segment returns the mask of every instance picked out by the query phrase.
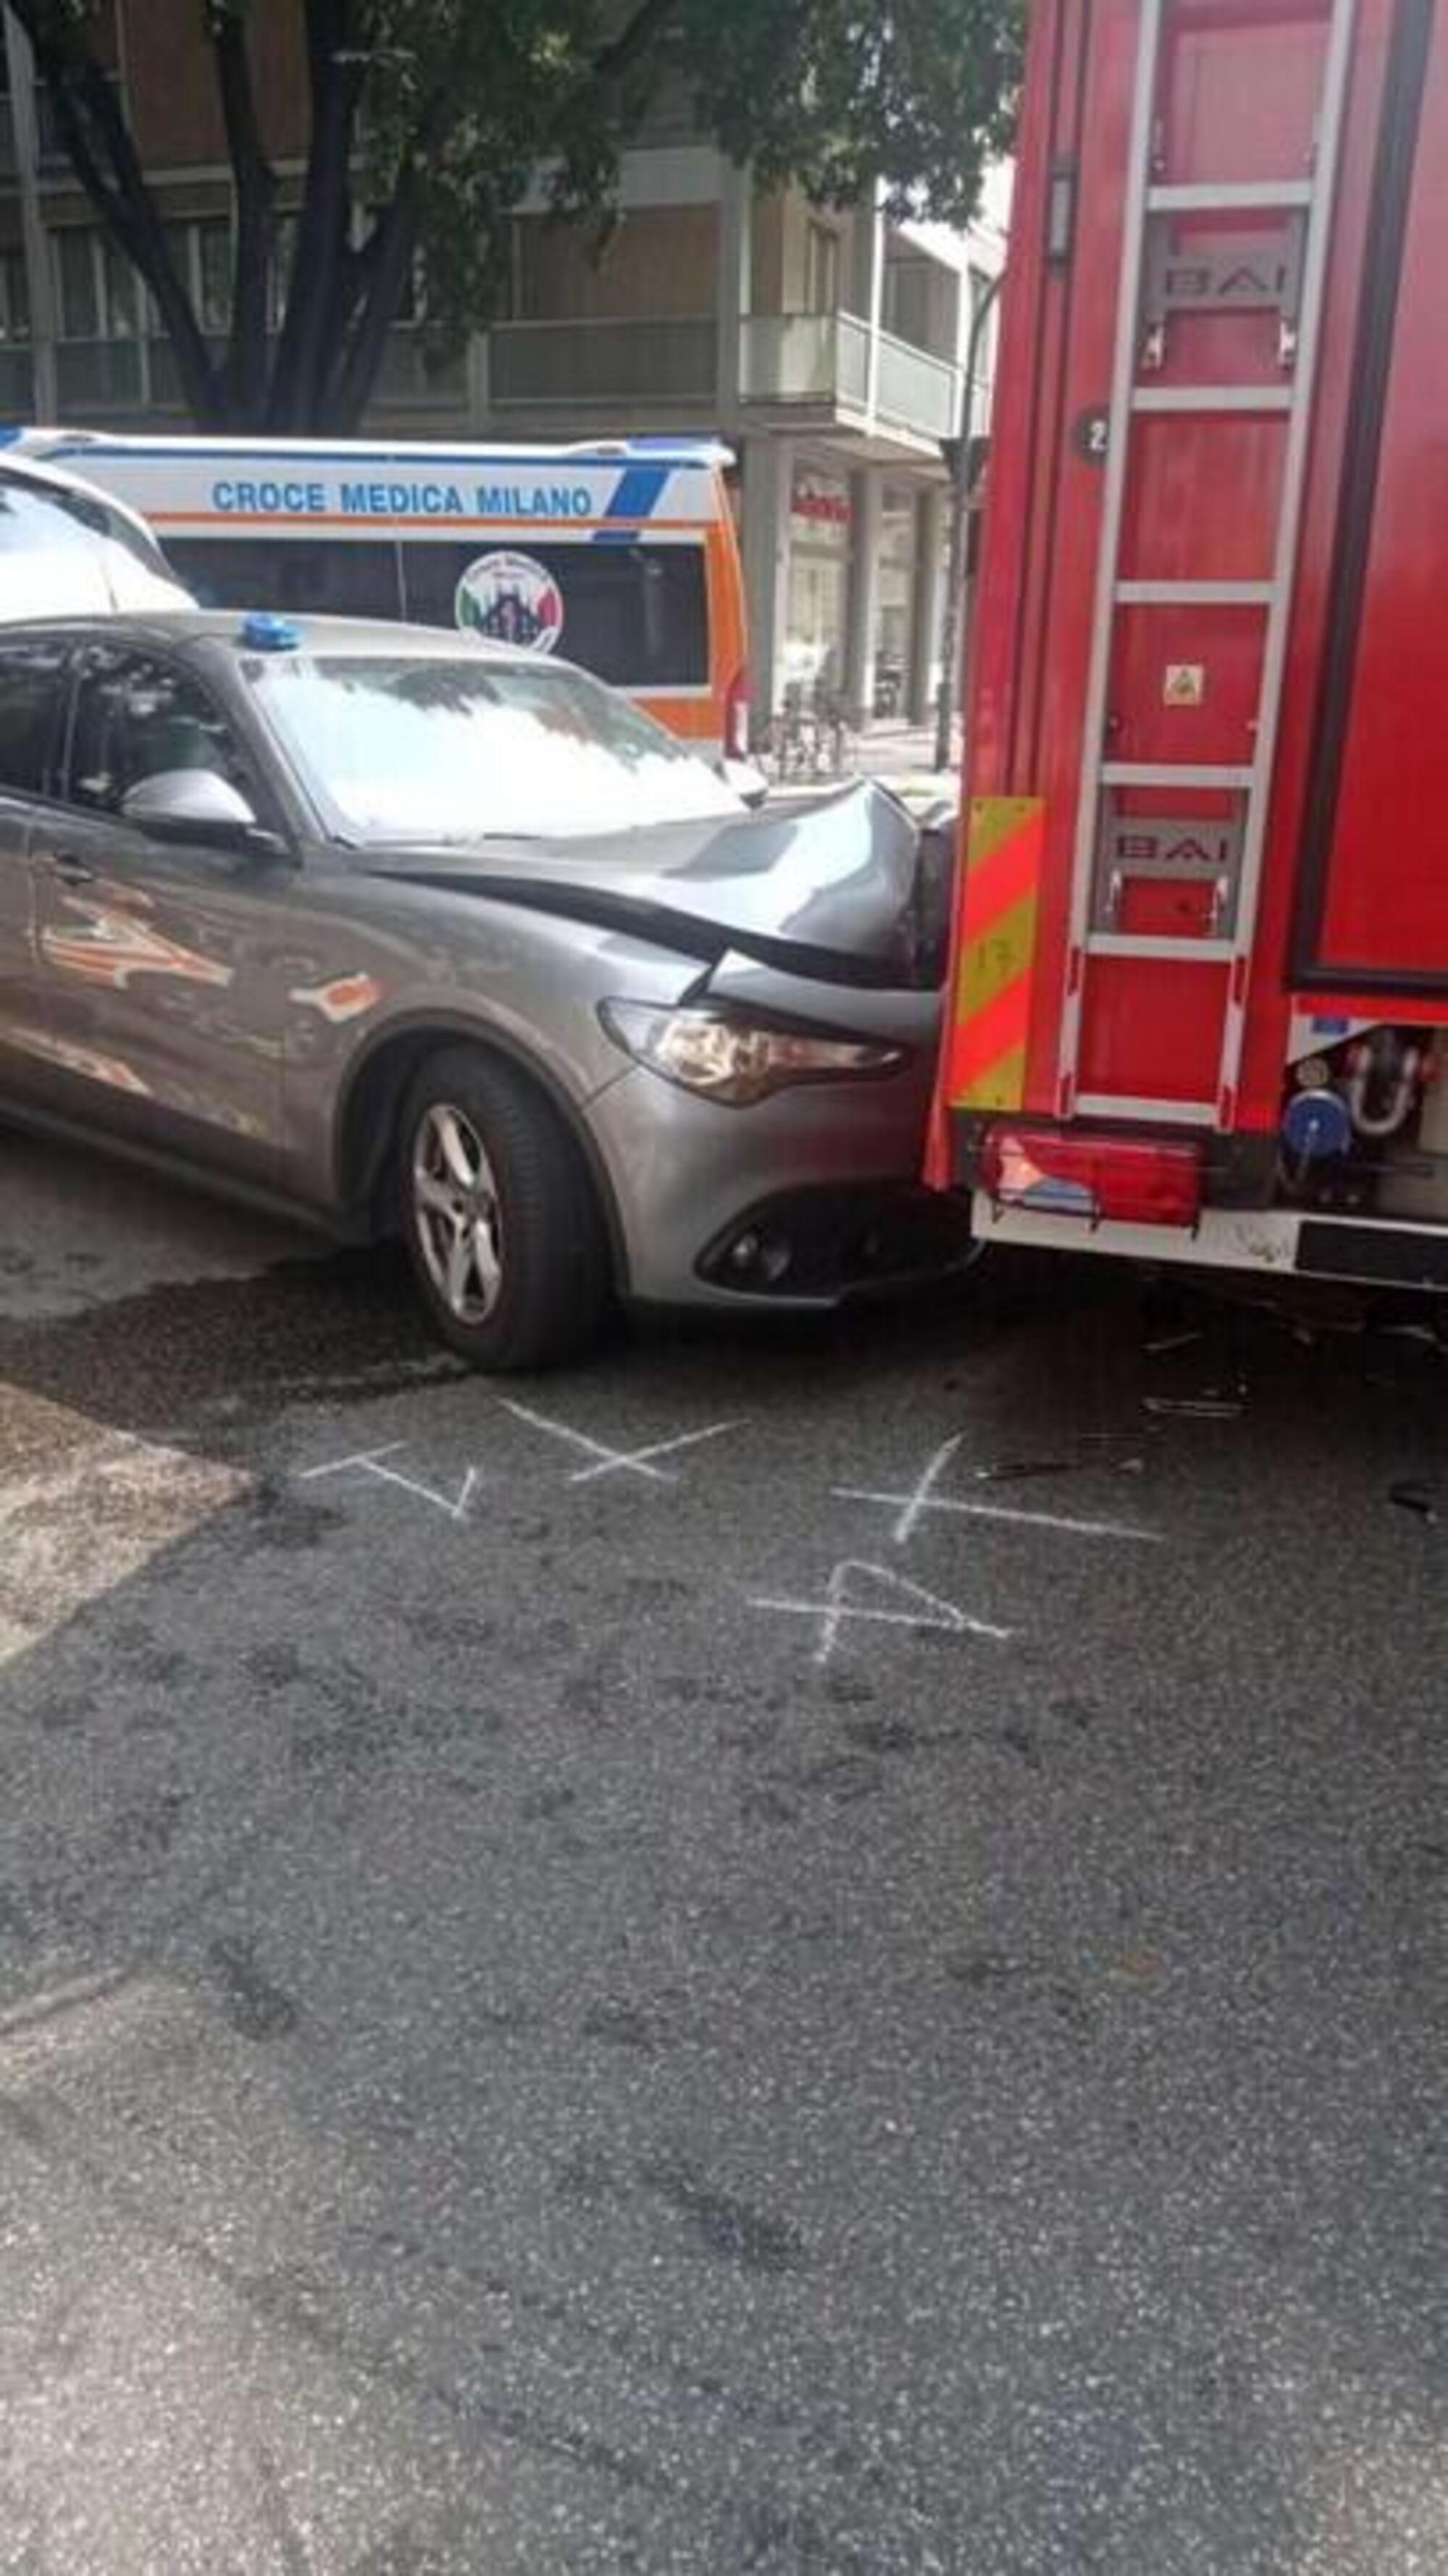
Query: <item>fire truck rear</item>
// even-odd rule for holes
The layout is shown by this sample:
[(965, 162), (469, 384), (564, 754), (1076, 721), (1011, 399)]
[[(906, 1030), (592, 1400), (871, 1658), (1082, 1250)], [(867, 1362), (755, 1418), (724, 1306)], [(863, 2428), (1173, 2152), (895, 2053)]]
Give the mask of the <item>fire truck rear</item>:
[(967, 710), (967, 806), (951, 993), (931, 1147), (931, 1179), (970, 1191), (984, 1239), (1448, 1289), (1448, 38), (1430, 0), (1038, 0), (1032, 21)]

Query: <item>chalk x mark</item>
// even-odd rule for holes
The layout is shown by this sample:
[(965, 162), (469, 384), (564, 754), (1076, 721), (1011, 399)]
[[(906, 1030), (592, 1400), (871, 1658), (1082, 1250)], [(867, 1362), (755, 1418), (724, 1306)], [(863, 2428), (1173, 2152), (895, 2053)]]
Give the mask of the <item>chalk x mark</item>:
[[(912, 1536), (920, 1518), (933, 1501), (935, 1486), (957, 1453), (964, 1435), (958, 1434), (946, 1440), (934, 1453), (912, 1493), (900, 1499), (901, 1509), (892, 1535), (897, 1546), (906, 1544)], [(856, 1498), (854, 1489), (836, 1489), (848, 1498)]]
[(908, 1543), (926, 1512), (941, 1512), (1084, 1537), (1159, 1544), (1161, 1534), (1133, 1523), (1083, 1518), (940, 1494), (936, 1489), (960, 1447), (965, 1434), (957, 1434), (941, 1444), (929, 1460), (915, 1486), (904, 1494), (850, 1486), (833, 1488), (836, 1499), (864, 1502), (894, 1510), (897, 1515), (892, 1532), (893, 1542), (900, 1547)]
[[(830, 1572), (823, 1601), (807, 1601), (775, 1597), (754, 1598), (750, 1607), (819, 1620), (820, 1636), (812, 1657), (817, 1665), (828, 1664), (846, 1620), (977, 1637), (999, 1642), (1009, 1641), (1012, 1630), (976, 1619), (962, 1609), (888, 1567), (861, 1560), (841, 1560)], [(848, 1597), (851, 1578), (860, 1578), (911, 1607), (892, 1607)]]
[(587, 1455), (592, 1463), (573, 1472), (566, 1481), (580, 1484), (618, 1472), (631, 1472), (654, 1482), (671, 1483), (678, 1479), (652, 1462), (662, 1457), (715, 1438), (743, 1426), (740, 1420), (721, 1422), (624, 1452), (512, 1399), (499, 1399), (505, 1410), (518, 1419), (561, 1440)]
[(357, 1453), (301, 1471), (299, 1481), (309, 1481), (349, 1471), (367, 1472), (379, 1481), (398, 1488), (431, 1505), (457, 1524), (468, 1518), (472, 1498), (480, 1480), (480, 1470), (470, 1465), (455, 1496), (448, 1496), (397, 1468), (384, 1463), (407, 1445), (397, 1440), (369, 1452)]
[[(935, 1511), (1006, 1524), (1049, 1530), (1068, 1535), (1155, 1544), (1161, 1543), (1162, 1533), (1130, 1523), (1087, 1519), (944, 1496), (926, 1495), (904, 1529), (906, 1512), (902, 1509), (893, 1534), (897, 1545), (909, 1537), (922, 1511)], [(833, 1489), (836, 1499), (858, 1501), (891, 1508), (915, 1505), (917, 1496), (841, 1486)]]

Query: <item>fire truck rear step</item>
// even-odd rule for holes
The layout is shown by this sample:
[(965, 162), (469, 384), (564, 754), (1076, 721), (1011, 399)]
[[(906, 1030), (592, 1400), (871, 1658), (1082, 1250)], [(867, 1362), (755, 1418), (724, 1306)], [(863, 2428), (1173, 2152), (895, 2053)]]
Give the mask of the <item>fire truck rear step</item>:
[(1137, 413), (1185, 415), (1291, 413), (1294, 408), (1293, 389), (1287, 385), (1265, 384), (1203, 384), (1137, 385), (1131, 390), (1125, 408)]
[(1117, 582), (1115, 593), (1117, 606), (1222, 606), (1261, 607), (1270, 606), (1277, 593), (1272, 581), (1213, 581), (1128, 579)]
[(1270, 211), (1311, 208), (1314, 192), (1312, 181), (1283, 179), (1258, 182), (1194, 182), (1153, 184), (1146, 193), (1146, 210), (1149, 215)]

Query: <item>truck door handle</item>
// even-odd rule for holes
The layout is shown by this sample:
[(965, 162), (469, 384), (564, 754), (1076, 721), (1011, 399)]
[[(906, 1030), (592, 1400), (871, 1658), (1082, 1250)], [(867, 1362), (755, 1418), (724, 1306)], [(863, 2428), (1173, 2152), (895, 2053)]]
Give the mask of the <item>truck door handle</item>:
[(51, 855), (49, 862), (51, 872), (65, 884), (75, 886), (94, 883), (96, 875), (96, 870), (76, 853), (61, 851)]

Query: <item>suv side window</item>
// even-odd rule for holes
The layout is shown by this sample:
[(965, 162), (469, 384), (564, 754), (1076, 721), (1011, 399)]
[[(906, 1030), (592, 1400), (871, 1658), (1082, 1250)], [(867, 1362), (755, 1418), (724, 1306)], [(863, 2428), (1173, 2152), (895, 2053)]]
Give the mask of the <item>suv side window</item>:
[(0, 646), (0, 795), (45, 796), (54, 793), (60, 721), (68, 680), (68, 655), (59, 643)]
[(70, 754), (70, 802), (93, 810), (116, 814), (128, 792), (143, 780), (178, 770), (213, 771), (249, 795), (252, 791), (248, 766), (232, 731), (202, 686), (186, 671), (139, 652), (101, 651), (89, 656), (80, 681)]

